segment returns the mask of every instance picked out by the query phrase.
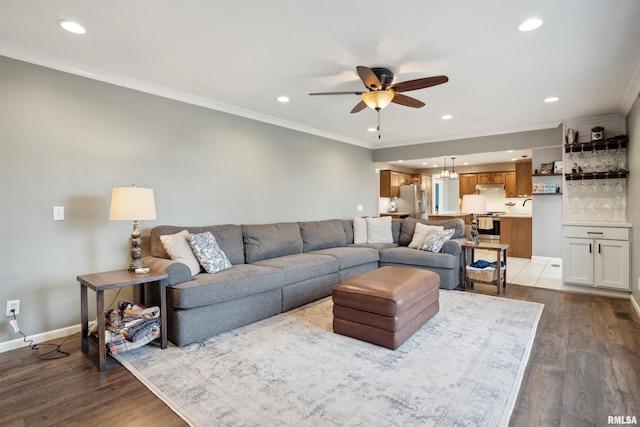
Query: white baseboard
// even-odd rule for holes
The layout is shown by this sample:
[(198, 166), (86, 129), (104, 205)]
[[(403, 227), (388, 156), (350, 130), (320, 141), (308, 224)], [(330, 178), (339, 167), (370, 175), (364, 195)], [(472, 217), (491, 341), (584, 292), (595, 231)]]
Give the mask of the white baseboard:
[(636, 312), (639, 318), (640, 316), (640, 303), (635, 299), (633, 294), (631, 294), (630, 297), (630, 299), (632, 306)]
[(27, 335), (27, 342), (25, 342), (21, 335), (19, 339), (17, 339), (1, 343), (0, 344), (0, 353), (28, 346), (29, 344), (29, 340), (33, 340), (33, 343), (36, 344), (68, 336), (77, 333), (81, 331), (81, 325), (77, 324), (69, 327), (54, 330), (31, 336)]
[(563, 283), (563, 290), (567, 292), (571, 292), (578, 293), (595, 295), (602, 296), (618, 298), (629, 299), (630, 297), (630, 291), (617, 291), (612, 289), (608, 289), (598, 288), (586, 286), (574, 285), (567, 283)]

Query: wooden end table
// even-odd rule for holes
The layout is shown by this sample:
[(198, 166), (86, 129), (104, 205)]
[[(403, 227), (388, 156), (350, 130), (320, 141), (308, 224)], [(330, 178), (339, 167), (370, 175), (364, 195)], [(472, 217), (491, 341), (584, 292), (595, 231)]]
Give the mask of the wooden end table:
[(113, 271), (76, 276), (79, 283), (80, 281), (81, 302), (82, 353), (89, 353), (88, 314), (88, 303), (87, 288), (90, 288), (96, 292), (97, 316), (97, 344), (99, 356), (99, 370), (103, 372), (106, 368), (106, 359), (107, 351), (105, 339), (104, 290), (128, 286), (150, 284), (157, 284), (160, 289), (160, 318), (161, 322), (160, 339), (162, 349), (167, 348), (167, 321), (166, 298), (166, 284), (167, 274), (152, 270), (145, 274), (140, 274), (124, 270)]
[[(463, 286), (465, 290), (468, 289), (468, 284), (471, 282), (490, 284), (496, 285), (498, 295), (501, 295), (503, 287), (506, 293), (507, 277), (507, 250), (510, 246), (508, 244), (496, 243), (485, 243), (481, 242), (477, 244), (471, 243), (466, 243), (461, 245), (463, 254)], [(492, 281), (473, 280), (469, 280), (467, 276), (467, 268), (469, 264), (474, 262), (475, 249), (492, 250), (496, 251), (496, 259), (497, 263), (496, 267), (496, 279)], [(470, 248), (471, 252), (470, 263), (467, 258), (467, 253)], [(502, 260), (504, 263), (504, 272), (501, 271), (500, 264)]]

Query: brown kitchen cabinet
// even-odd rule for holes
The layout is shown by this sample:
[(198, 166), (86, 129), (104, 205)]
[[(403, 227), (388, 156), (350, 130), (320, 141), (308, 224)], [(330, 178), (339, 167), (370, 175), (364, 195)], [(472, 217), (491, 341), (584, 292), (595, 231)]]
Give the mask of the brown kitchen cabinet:
[(476, 190), (475, 188), (477, 184), (477, 174), (473, 173), (467, 174), (459, 174), (459, 197), (462, 198), (466, 194), (475, 194)]
[(477, 173), (477, 184), (505, 184), (505, 172), (488, 172), (486, 173)]
[(516, 171), (506, 171), (505, 174), (505, 183), (506, 197), (517, 197)]
[(516, 162), (516, 168), (515, 172), (516, 176), (516, 196), (530, 196), (532, 193), (532, 160), (521, 160)]
[(516, 217), (502, 216), (500, 219), (500, 242), (509, 245), (509, 256), (523, 258), (531, 258), (532, 252), (532, 221), (531, 217)]
[(406, 173), (389, 170), (380, 170), (380, 197), (399, 197), (400, 189), (400, 185), (407, 185), (412, 183), (414, 175)]

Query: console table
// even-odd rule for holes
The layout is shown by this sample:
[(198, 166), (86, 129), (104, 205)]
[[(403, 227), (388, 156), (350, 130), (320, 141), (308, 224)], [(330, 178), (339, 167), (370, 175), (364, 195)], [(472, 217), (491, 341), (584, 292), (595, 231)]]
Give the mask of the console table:
[[(506, 292), (507, 278), (507, 250), (509, 246), (508, 244), (496, 243), (486, 243), (480, 242), (479, 244), (467, 243), (461, 245), (463, 254), (463, 286), (465, 290), (469, 287), (466, 286), (471, 282), (482, 283), (496, 285), (498, 295), (501, 295), (503, 287)], [(475, 249), (491, 250), (496, 251), (496, 276), (495, 280), (489, 281), (469, 279), (467, 273), (467, 268), (469, 264), (474, 262)], [(467, 254), (468, 250), (471, 250), (471, 256), (469, 261), (467, 258)], [(500, 267), (501, 261), (504, 262), (504, 273)]]
[(99, 370), (103, 372), (106, 368), (106, 359), (107, 351), (105, 339), (104, 290), (136, 285), (155, 284), (160, 287), (160, 319), (161, 323), (160, 340), (162, 349), (167, 348), (167, 321), (166, 298), (166, 284), (167, 274), (151, 270), (145, 274), (140, 274), (124, 270), (113, 271), (76, 276), (80, 284), (81, 300), (82, 353), (89, 353), (88, 314), (88, 302), (87, 289), (90, 288), (96, 292), (97, 320), (97, 344), (99, 356)]

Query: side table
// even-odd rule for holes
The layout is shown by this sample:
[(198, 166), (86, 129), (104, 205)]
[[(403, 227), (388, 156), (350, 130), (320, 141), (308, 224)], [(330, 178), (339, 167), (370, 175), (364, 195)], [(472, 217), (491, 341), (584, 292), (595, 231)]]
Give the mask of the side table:
[[(507, 250), (510, 246), (508, 244), (496, 243), (481, 243), (477, 244), (467, 243), (461, 245), (463, 254), (463, 286), (466, 291), (469, 282), (476, 282), (496, 285), (498, 294), (499, 296), (502, 292), (503, 287), (506, 292), (507, 278)], [(496, 280), (491, 281), (473, 280), (469, 280), (467, 274), (467, 268), (469, 264), (474, 262), (475, 249), (492, 250), (496, 251), (496, 258), (497, 262), (496, 269)], [(467, 254), (468, 250), (471, 250), (471, 257), (469, 261), (467, 258)], [(500, 267), (501, 261), (504, 261), (504, 274)]]
[(103, 372), (106, 368), (106, 358), (107, 352), (105, 339), (104, 290), (136, 285), (157, 284), (160, 289), (160, 315), (161, 321), (160, 340), (162, 349), (167, 348), (167, 331), (166, 284), (167, 274), (152, 270), (145, 274), (140, 274), (124, 270), (113, 271), (76, 276), (80, 284), (81, 300), (82, 353), (89, 353), (88, 316), (88, 304), (87, 287), (96, 292), (97, 320), (98, 331), (97, 336), (97, 344), (99, 356), (99, 370)]

